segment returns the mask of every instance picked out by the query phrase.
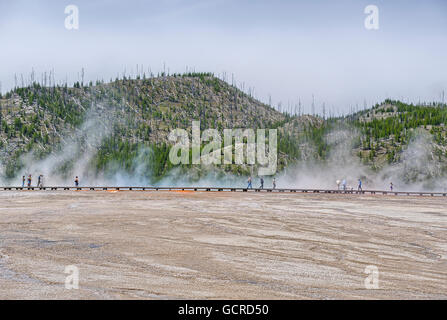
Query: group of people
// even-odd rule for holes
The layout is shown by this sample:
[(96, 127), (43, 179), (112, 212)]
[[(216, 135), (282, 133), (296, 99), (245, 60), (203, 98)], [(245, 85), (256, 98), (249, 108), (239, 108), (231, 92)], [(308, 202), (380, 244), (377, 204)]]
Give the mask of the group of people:
[[(341, 180), (343, 181), (337, 180), (336, 182), (338, 191), (339, 189), (340, 191), (340, 182), (341, 184), (341, 190), (346, 191), (348, 189), (347, 184), (347, 180), (345, 179)], [(358, 179), (358, 184), (357, 191), (363, 191), (362, 186), (362, 180), (360, 179)], [(353, 189), (353, 187), (351, 187), (351, 192)]]
[[(248, 185), (247, 184), (247, 189), (252, 189), (252, 178), (250, 175), (247, 181)], [(264, 187), (264, 181), (263, 177), (260, 177), (260, 185), (259, 189), (263, 189)], [(276, 187), (276, 178), (273, 178), (272, 185), (272, 189), (275, 189)]]
[[(337, 189), (340, 190), (340, 183), (341, 185), (341, 190), (346, 191), (347, 189), (347, 183), (346, 179), (341, 180), (343, 181), (337, 180), (336, 183), (337, 185)], [(362, 186), (362, 180), (360, 179), (358, 179), (358, 186), (357, 190), (359, 191), (363, 191)], [(393, 191), (394, 186), (392, 182), (390, 182), (390, 190)], [(352, 186), (351, 188), (351, 192), (353, 190)]]
[[(22, 176), (22, 187), (25, 187), (25, 182), (28, 188), (32, 186), (32, 175), (30, 174), (26, 179), (26, 175)], [(341, 181), (339, 180), (336, 181), (338, 191), (339, 189), (344, 191), (348, 190), (346, 178)], [(43, 187), (44, 183), (44, 177), (41, 173), (38, 177), (37, 187)], [(247, 189), (253, 189), (252, 182), (252, 178), (253, 177), (249, 176), (247, 181), (248, 185), (247, 184)], [(362, 180), (358, 178), (358, 186), (357, 191), (363, 191), (362, 186)], [(263, 177), (260, 177), (260, 185), (259, 189), (264, 189), (264, 181)], [(79, 187), (79, 179), (77, 175), (74, 181), (75, 187)], [(273, 178), (272, 183), (272, 189), (276, 189), (276, 178)], [(390, 190), (393, 191), (394, 186), (392, 182), (390, 182)], [(351, 192), (353, 189), (351, 186)], [(340, 187), (341, 184), (341, 189)]]
[[(337, 180), (336, 182), (338, 191), (339, 190), (348, 191), (347, 180), (345, 179), (341, 180), (343, 181)], [(363, 191), (363, 184), (361, 179), (359, 177), (358, 182), (357, 192), (358, 191)], [(252, 178), (253, 177), (249, 176), (247, 181), (248, 185), (247, 184), (247, 189), (251, 189), (253, 188), (252, 183)], [(264, 181), (263, 177), (260, 177), (260, 185), (259, 189), (263, 189), (264, 187)], [(277, 179), (273, 178), (272, 183), (272, 189), (276, 189), (276, 180)], [(393, 191), (394, 186), (392, 182), (390, 184), (390, 190)], [(350, 191), (352, 191), (355, 189), (352, 187), (350, 187)]]
[[(23, 177), (22, 175), (22, 187), (25, 187), (25, 182), (27, 186), (30, 187), (32, 186), (32, 176), (31, 174), (26, 178), (25, 174)], [(37, 187), (43, 187), (43, 175), (39, 175), (38, 178)]]
[[(32, 185), (32, 176), (30, 173), (26, 179), (26, 176), (24, 174), (22, 177), (22, 187), (26, 187), (25, 186), (26, 183), (27, 187), (31, 187)], [(42, 174), (38, 176), (37, 188), (38, 187), (43, 187), (44, 185), (44, 177)], [(78, 176), (76, 176), (74, 182), (76, 187), (80, 186), (79, 185), (79, 180)]]

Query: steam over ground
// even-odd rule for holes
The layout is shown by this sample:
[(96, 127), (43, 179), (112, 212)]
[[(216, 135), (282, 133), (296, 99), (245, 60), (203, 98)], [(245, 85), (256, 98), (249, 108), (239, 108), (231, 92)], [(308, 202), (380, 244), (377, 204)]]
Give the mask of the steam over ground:
[(351, 144), (357, 133), (351, 130), (338, 130), (330, 133), (328, 137), (332, 146), (328, 160), (323, 163), (305, 162), (286, 170), (277, 176), (281, 186), (287, 187), (332, 189), (337, 188), (337, 180), (341, 181), (346, 178), (348, 189), (357, 190), (359, 178), (362, 182), (363, 189), (372, 189), (385, 190), (390, 188), (390, 184), (393, 183), (393, 189), (397, 191), (408, 191), (412, 190), (423, 191), (433, 190), (442, 191), (447, 190), (447, 179), (442, 174), (442, 167), (432, 152), (432, 137), (422, 132), (417, 133), (415, 137), (403, 151), (399, 163), (387, 165), (381, 170), (374, 170), (370, 167), (361, 163), (360, 159), (352, 153)]
[[(101, 105), (96, 107), (86, 118), (87, 119), (73, 134), (63, 137), (60, 148), (41, 160), (36, 160), (32, 151), (21, 158), (24, 167), (12, 181), (0, 181), (1, 185), (21, 185), (23, 176), (33, 175), (32, 185), (36, 185), (38, 175), (43, 174), (45, 186), (73, 186), (75, 176), (79, 176), (81, 186), (101, 186), (105, 185), (120, 186), (199, 186), (246, 187), (247, 177), (233, 175), (211, 167), (207, 168), (205, 175), (198, 179), (194, 168), (189, 171), (175, 168), (161, 179), (152, 179), (150, 170), (153, 159), (153, 151), (142, 146), (133, 160), (135, 169), (130, 173), (123, 169), (119, 163), (113, 162), (107, 164), (106, 172), (96, 172), (91, 163), (102, 140), (110, 134), (113, 123), (118, 120), (111, 115), (105, 116)], [(275, 175), (277, 188), (301, 188), (336, 189), (338, 181), (346, 179), (348, 189), (357, 189), (360, 178), (364, 189), (389, 189), (390, 183), (394, 184), (394, 190), (403, 191), (447, 191), (447, 179), (443, 175), (442, 166), (433, 153), (431, 136), (423, 132), (417, 133), (415, 137), (403, 151), (399, 162), (375, 171), (362, 163), (352, 150), (352, 143), (358, 133), (351, 129), (343, 129), (337, 128), (326, 136), (331, 147), (328, 159), (324, 161), (303, 161), (289, 166)], [(271, 189), (273, 176), (266, 176), (264, 186)], [(260, 187), (260, 178), (253, 175), (253, 188)], [(0, 173), (4, 172), (4, 168), (0, 168)]]

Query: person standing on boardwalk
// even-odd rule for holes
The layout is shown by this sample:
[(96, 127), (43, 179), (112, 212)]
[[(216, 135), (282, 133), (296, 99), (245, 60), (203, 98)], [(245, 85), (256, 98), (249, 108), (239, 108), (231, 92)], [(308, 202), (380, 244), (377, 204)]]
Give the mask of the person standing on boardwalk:
[(362, 191), (362, 183), (361, 179), (358, 179), (358, 191)]
[(393, 184), (391, 181), (390, 186), (390, 190), (393, 191)]
[(30, 174), (28, 177), (28, 187), (31, 187), (32, 180), (32, 176)]
[(276, 189), (276, 178), (273, 178), (273, 184), (272, 182), (273, 186), (273, 189)]
[(346, 183), (347, 185), (346, 179), (343, 179), (342, 183), (342, 187), (345, 192), (346, 190)]
[(247, 181), (248, 182), (247, 189), (251, 189), (252, 187), (252, 179), (250, 175)]
[(75, 184), (75, 186), (78, 187), (79, 185), (79, 180), (77, 175), (75, 178), (75, 182), (74, 180)]
[(39, 174), (38, 179), (37, 187), (41, 187), (41, 174), (40, 176)]
[(22, 187), (26, 186), (25, 185), (26, 177), (24, 176), (26, 175), (22, 176)]
[(264, 184), (264, 180), (261, 176), (260, 179), (261, 186), (260, 184), (260, 189), (263, 189)]

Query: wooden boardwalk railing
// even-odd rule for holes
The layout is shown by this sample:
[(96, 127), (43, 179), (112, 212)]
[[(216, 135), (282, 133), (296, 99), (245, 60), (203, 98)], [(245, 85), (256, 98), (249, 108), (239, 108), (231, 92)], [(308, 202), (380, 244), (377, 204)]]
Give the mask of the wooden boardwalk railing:
[(140, 187), (122, 187), (116, 186), (92, 187), (82, 186), (78, 187), (60, 186), (30, 187), (4, 186), (6, 187), (0, 187), (0, 191), (195, 191), (218, 192), (257, 192), (280, 193), (312, 193), (335, 194), (357, 194), (380, 195), (411, 196), (447, 196), (447, 192), (431, 192), (409, 191), (396, 191), (374, 190), (362, 190), (364, 191), (350, 190), (312, 189), (304, 189), (282, 188), (273, 189), (267, 188), (263, 189), (255, 188), (251, 189), (236, 187), (158, 187), (152, 186)]

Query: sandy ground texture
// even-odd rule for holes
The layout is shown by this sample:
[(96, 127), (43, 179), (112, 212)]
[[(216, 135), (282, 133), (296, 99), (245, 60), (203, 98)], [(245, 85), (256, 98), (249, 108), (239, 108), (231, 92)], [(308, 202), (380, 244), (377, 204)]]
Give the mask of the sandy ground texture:
[[(434, 197), (406, 197), (384, 196), (193, 192), (78, 192), (25, 191), (0, 193), (0, 299), (262, 299), (447, 299), (447, 199)], [(79, 271), (79, 289), (66, 289), (66, 266), (75, 265)], [(365, 282), (372, 283), (364, 269), (368, 266), (377, 266), (379, 273), (378, 289), (366, 289)]]

